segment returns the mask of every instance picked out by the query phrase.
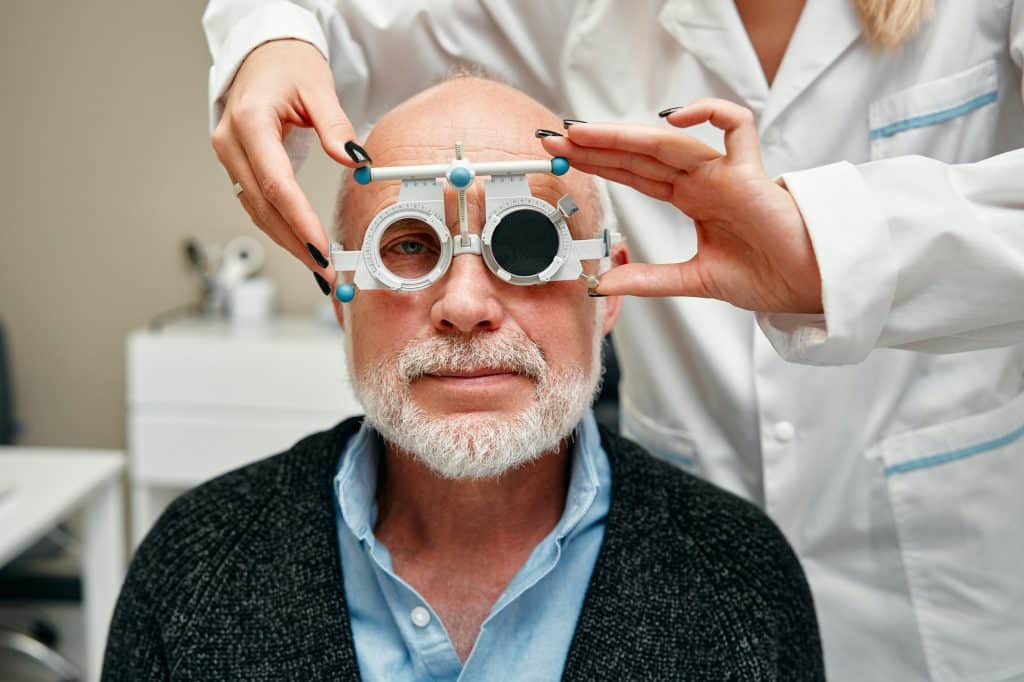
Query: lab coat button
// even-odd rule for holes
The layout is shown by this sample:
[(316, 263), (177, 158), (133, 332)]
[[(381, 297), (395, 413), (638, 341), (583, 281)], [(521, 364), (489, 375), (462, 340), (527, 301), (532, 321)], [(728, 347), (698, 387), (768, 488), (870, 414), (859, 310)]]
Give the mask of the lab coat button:
[(413, 608), (410, 615), (412, 621), (415, 626), (422, 628), (426, 627), (429, 623), (431, 618), (429, 611), (425, 608), (421, 606)]
[(790, 442), (794, 437), (796, 432), (793, 424), (788, 421), (779, 421), (774, 426), (774, 434), (776, 439), (781, 442)]

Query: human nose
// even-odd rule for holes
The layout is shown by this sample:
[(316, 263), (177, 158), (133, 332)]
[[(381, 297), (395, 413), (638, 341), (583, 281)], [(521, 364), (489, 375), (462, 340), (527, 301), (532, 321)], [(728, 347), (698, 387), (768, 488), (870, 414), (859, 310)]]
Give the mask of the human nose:
[(496, 280), (486, 267), (481, 257), (473, 254), (463, 254), (454, 258), (444, 279), (438, 283), (442, 288), (440, 295), (431, 308), (431, 319), (435, 329), (447, 333), (456, 332), (468, 334), (484, 331), (496, 331), (503, 323), (505, 310), (495, 291)]

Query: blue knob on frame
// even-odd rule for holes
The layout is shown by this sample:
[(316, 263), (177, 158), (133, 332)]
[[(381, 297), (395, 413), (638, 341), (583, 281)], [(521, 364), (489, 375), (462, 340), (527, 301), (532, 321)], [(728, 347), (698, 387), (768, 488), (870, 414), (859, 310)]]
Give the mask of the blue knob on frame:
[(455, 167), (448, 173), (448, 179), (452, 186), (458, 189), (465, 189), (473, 182), (473, 173), (468, 169), (464, 167)]
[(356, 289), (352, 284), (346, 283), (341, 283), (336, 290), (336, 296), (338, 300), (344, 303), (350, 302), (354, 297), (356, 293)]
[(568, 172), (570, 165), (568, 160), (563, 157), (555, 157), (551, 159), (551, 171), (553, 175), (560, 176)]
[(362, 166), (355, 169), (353, 174), (354, 178), (358, 184), (363, 185), (369, 184), (371, 180), (371, 169), (367, 166)]

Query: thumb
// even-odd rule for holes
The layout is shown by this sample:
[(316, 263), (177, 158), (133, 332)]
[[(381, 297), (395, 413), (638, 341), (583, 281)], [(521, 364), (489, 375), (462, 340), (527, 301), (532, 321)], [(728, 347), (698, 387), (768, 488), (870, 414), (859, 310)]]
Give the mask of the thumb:
[(310, 93), (305, 93), (303, 99), (311, 122), (317, 133), (322, 147), (327, 155), (339, 163), (353, 168), (360, 164), (350, 156), (346, 149), (346, 143), (355, 140), (355, 131), (349, 119), (341, 107), (333, 88), (327, 88)]
[(710, 297), (699, 275), (695, 258), (682, 263), (660, 264), (630, 263), (616, 267), (601, 276), (596, 292), (603, 295), (629, 295), (646, 297), (671, 296)]

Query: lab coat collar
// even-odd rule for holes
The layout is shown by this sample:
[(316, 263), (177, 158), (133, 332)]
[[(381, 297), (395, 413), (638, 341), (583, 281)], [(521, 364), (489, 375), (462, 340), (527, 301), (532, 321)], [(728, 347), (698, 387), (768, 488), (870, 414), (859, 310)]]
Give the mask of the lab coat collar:
[(658, 17), (659, 23), (705, 66), (722, 80), (742, 101), (740, 102), (759, 115), (768, 100), (768, 85), (756, 56), (734, 4), (731, 0), (667, 0)]
[(808, 0), (801, 16), (779, 70), (770, 90), (755, 52), (733, 2), (728, 0), (667, 0), (658, 17), (659, 23), (704, 65), (724, 82), (757, 117), (762, 132), (845, 51), (860, 36), (861, 28), (850, 0)]
[(851, 0), (807, 0), (806, 4), (772, 86), (767, 105), (759, 118), (759, 130), (763, 132), (849, 48), (861, 34), (862, 28)]

